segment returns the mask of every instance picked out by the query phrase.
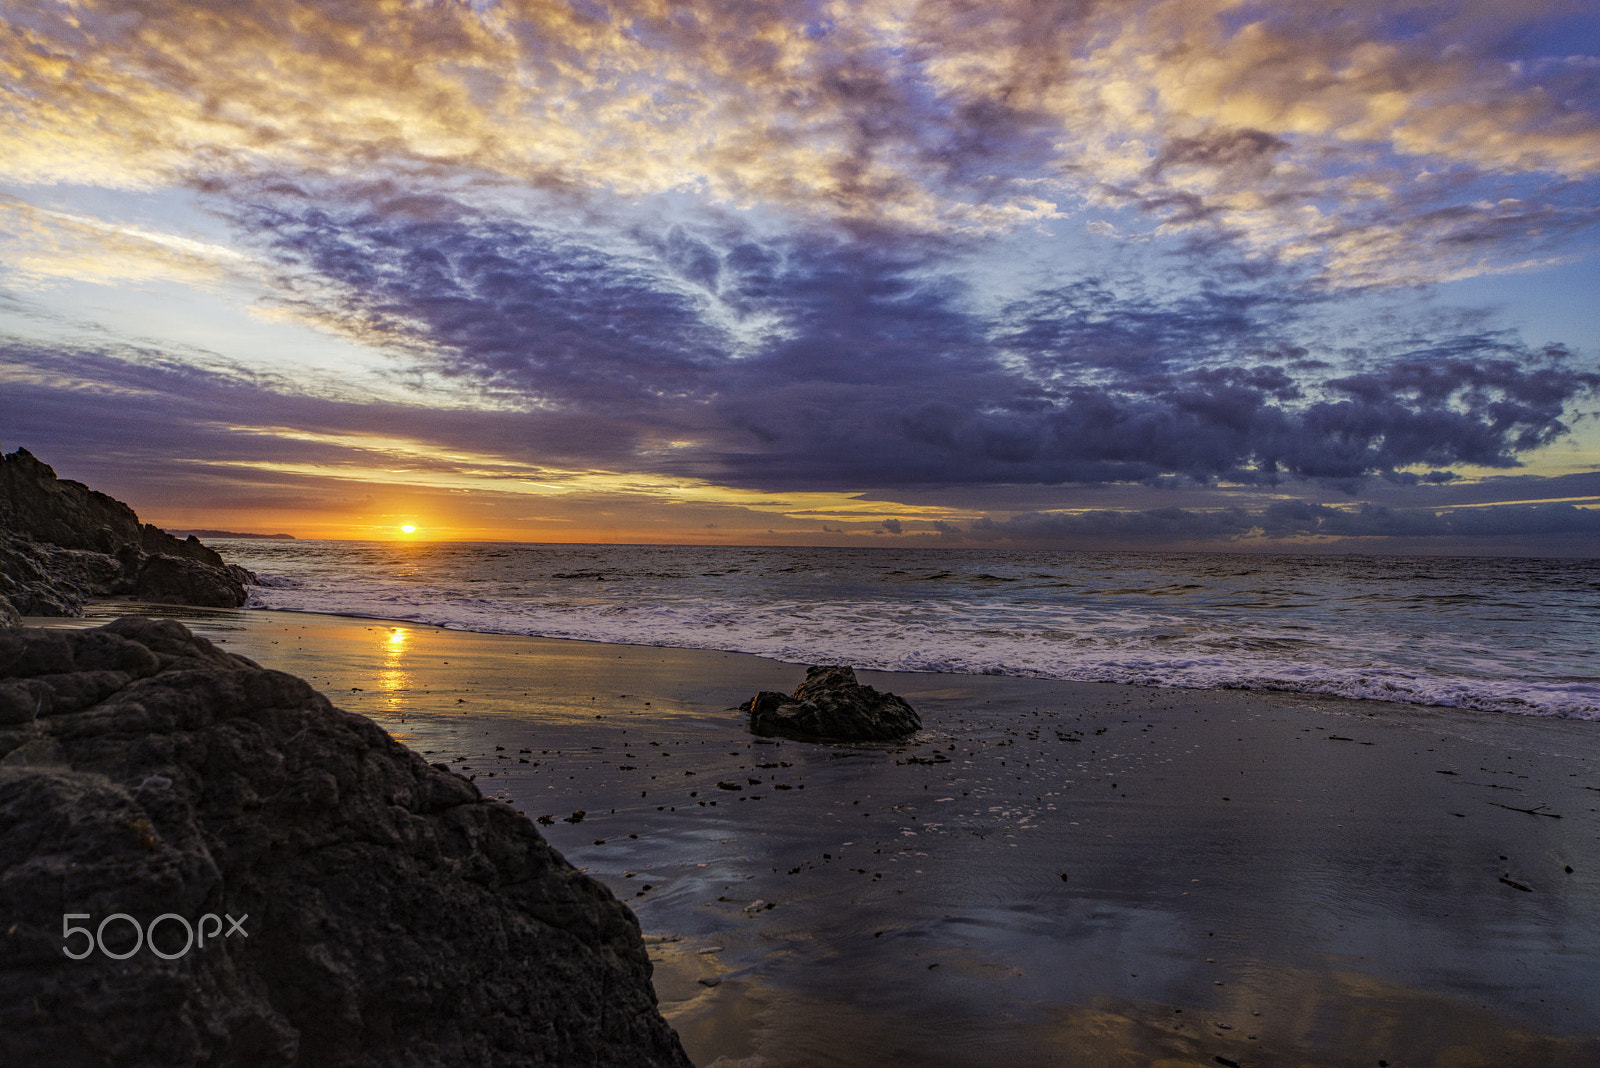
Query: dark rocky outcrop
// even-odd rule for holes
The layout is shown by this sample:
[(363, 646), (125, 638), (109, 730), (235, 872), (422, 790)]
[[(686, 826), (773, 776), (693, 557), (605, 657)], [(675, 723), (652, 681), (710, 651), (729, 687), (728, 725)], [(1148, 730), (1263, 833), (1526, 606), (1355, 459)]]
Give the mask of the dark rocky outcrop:
[(0, 526), (0, 595), (23, 615), (64, 616), (78, 615), (83, 602), (91, 597), (108, 595), (125, 584), (126, 578), (121, 561), (107, 554), (60, 547), (10, 535)]
[(739, 708), (749, 714), (749, 728), (754, 734), (810, 741), (845, 742), (893, 741), (921, 729), (920, 719), (910, 705), (899, 697), (859, 683), (849, 666), (813, 666), (792, 696), (770, 691), (761, 692)]
[[(128, 618), (94, 630), (0, 632), (0, 1064), (155, 1066), (688, 1065), (679, 1042), (656, 1008), (649, 963), (635, 918), (604, 887), (573, 869), (521, 815), (398, 743), (369, 719), (337, 709), (302, 680), (220, 651), (175, 622)], [(87, 936), (63, 939), (63, 915), (91, 930), (117, 912), (146, 924), (167, 912), (186, 919), (247, 916), (242, 934), (218, 935), (181, 955), (185, 931), (171, 918), (157, 928), (158, 957), (147, 945), (118, 962), (100, 952), (74, 961)], [(107, 949), (120, 954), (134, 947), (131, 924), (117, 919), (102, 932)]]
[(247, 596), (244, 586), (256, 582), (254, 574), (234, 565), (216, 566), (192, 559), (160, 554), (141, 558), (127, 568), (133, 575), (130, 592), (134, 599), (161, 603), (216, 607), (237, 607), (243, 604)]
[(13, 615), (77, 615), (84, 601), (93, 597), (126, 596), (145, 601), (213, 607), (238, 607), (246, 600), (245, 584), (256, 581), (252, 573), (228, 563), (193, 536), (181, 541), (151, 524), (142, 524), (129, 506), (74, 481), (57, 479), (52, 469), (22, 448), (0, 459), (0, 627)]

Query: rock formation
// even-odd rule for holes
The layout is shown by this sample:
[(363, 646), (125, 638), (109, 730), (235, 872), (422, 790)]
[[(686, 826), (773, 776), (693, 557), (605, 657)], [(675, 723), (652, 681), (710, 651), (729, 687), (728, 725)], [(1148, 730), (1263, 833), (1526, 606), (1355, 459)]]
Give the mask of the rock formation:
[(22, 448), (0, 459), (0, 627), (17, 615), (78, 615), (84, 601), (92, 597), (126, 596), (145, 601), (215, 607), (237, 607), (246, 601), (245, 584), (256, 581), (252, 573), (231, 564), (192, 536), (182, 541), (149, 524), (141, 524), (131, 507), (74, 481), (57, 479), (53, 470)]
[(920, 719), (908, 703), (899, 697), (858, 683), (849, 666), (813, 666), (792, 696), (765, 690), (738, 708), (749, 715), (749, 729), (762, 736), (778, 736), (807, 741), (848, 742), (892, 741), (921, 729)]
[[(372, 721), (333, 707), (305, 681), (222, 652), (175, 622), (127, 618), (91, 631), (0, 631), (0, 1064), (156, 1066), (688, 1065), (676, 1036), (658, 1013), (637, 921), (605, 888), (572, 868), (517, 812), (395, 741)], [(185, 922), (207, 937), (186, 949)]]

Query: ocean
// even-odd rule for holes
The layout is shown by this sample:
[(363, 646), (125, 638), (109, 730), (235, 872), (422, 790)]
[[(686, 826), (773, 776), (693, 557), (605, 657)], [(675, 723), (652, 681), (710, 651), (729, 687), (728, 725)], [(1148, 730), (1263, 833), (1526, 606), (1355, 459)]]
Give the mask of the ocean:
[(259, 573), (249, 607), (410, 621), (462, 630), (751, 653), (799, 664), (834, 662), (872, 669), (1009, 675), (1182, 687), (1276, 690), (1550, 717), (1600, 719), (1600, 560), (1016, 551), (946, 549), (405, 543), (241, 540), (213, 542), (230, 559)]

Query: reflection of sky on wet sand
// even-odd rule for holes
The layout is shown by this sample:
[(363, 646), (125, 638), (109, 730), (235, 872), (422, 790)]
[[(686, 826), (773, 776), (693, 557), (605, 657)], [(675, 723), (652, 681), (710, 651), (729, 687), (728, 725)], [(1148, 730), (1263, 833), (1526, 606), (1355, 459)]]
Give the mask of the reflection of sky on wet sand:
[[(1354, 972), (1311, 970), (1280, 973), (1273, 988), (1259, 999), (1204, 1010), (1167, 1003), (1096, 997), (1088, 1003), (1021, 1012), (1003, 1005), (1004, 976), (974, 974), (966, 987), (974, 1001), (954, 1004), (954, 1013), (931, 1011), (926, 1003), (912, 1008), (917, 1028), (887, 1026), (879, 1004), (854, 997), (855, 989), (781, 989), (765, 985), (758, 976), (720, 975), (692, 950), (668, 945), (654, 953), (665, 971), (705, 977), (715, 988), (680, 978), (664, 1000), (687, 1007), (672, 1017), (688, 1049), (739, 1050), (750, 1034), (761, 1035), (762, 1048), (783, 1053), (747, 1062), (734, 1052), (702, 1066), (846, 1065), (875, 1063), (854, 1054), (867, 1049), (878, 1063), (947, 1068), (998, 1065), (1020, 1068), (1091, 1068), (1147, 1066), (1194, 1068), (1219, 1064), (1344, 1066), (1429, 1065), (1457, 1068), (1586, 1068), (1595, 1063), (1595, 1043), (1538, 1034), (1471, 1002), (1431, 995)], [(991, 1011), (975, 1041), (974, 1016)]]
[[(790, 689), (799, 668), (722, 654), (537, 641), (275, 613), (242, 613), (201, 626), (236, 651), (316, 680), (339, 705), (373, 715), (391, 731), (532, 816), (552, 816), (542, 833), (572, 861), (610, 886), (654, 937), (658, 995), (696, 1063), (777, 1066), (1211, 1064), (1217, 1055), (1245, 1064), (1591, 1065), (1599, 1062), (1600, 888), (1592, 860), (1600, 819), (1600, 725), (1404, 709), (1370, 720), (1355, 706), (1249, 695), (1064, 685), (1025, 679), (869, 675), (866, 681), (910, 696), (928, 727), (911, 747), (837, 747), (753, 740), (724, 709), (756, 689)], [(1501, 808), (1500, 803), (1561, 812), (1557, 821)]]
[[(733, 815), (710, 817), (723, 832), (717, 869), (661, 874), (640, 910), (648, 929), (683, 934), (689, 951), (657, 946), (663, 1002), (692, 1051), (763, 1055), (763, 1064), (1137, 1064), (1216, 1053), (1244, 1063), (1389, 1063), (1584, 1064), (1600, 1056), (1600, 1045), (1544, 1039), (1532, 1020), (1558, 1034), (1594, 1035), (1597, 1014), (1588, 1001), (1600, 939), (1595, 906), (1554, 860), (1588, 856), (1596, 822), (1505, 820), (1501, 809), (1458, 817), (1444, 807), (1482, 808), (1482, 801), (1404, 757), (1427, 751), (1416, 731), (1362, 732), (1375, 745), (1336, 748), (1326, 728), (1298, 742), (1284, 733), (1321, 717), (1282, 717), (1277, 729), (1210, 709), (1209, 735), (1179, 728), (1171, 746), (1158, 738), (1173, 710), (1145, 704), (1134, 720), (1123, 707), (1084, 721), (1084, 741), (1052, 744), (1053, 728), (1030, 733), (1014, 716), (941, 725), (917, 749), (958, 742), (952, 765), (896, 765), (905, 753), (840, 757), (838, 747), (783, 746), (786, 774), (809, 784), (804, 809), (734, 803)], [(1518, 731), (1514, 749), (1477, 747), (1497, 739), (1491, 731), (1471, 747), (1458, 737), (1426, 738), (1442, 762), (1502, 760), (1509, 774), (1527, 774), (1530, 760), (1590, 769), (1538, 750), (1555, 735)], [(550, 832), (571, 857), (603, 873), (635, 863), (633, 843), (584, 844), (591, 823)], [(1540, 874), (1537, 899), (1498, 883), (1494, 863)], [(1062, 763), (1079, 770), (1052, 813), (1041, 786), (1064, 784)], [(778, 900), (778, 909), (746, 916), (748, 900)], [(715, 972), (693, 949), (717, 945)], [(686, 842), (652, 851), (687, 856)]]

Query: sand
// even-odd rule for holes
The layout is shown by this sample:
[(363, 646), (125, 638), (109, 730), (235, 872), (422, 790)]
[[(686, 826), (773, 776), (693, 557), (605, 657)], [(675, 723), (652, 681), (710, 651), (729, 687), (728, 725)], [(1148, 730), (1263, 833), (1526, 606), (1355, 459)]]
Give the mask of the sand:
[[(862, 681), (908, 698), (926, 727), (906, 745), (840, 746), (753, 739), (729, 708), (760, 689), (792, 690), (804, 669), (744, 655), (474, 634), (310, 614), (165, 609), (226, 648), (295, 674), (543, 823), (549, 840), (633, 907), (652, 945), (660, 1004), (699, 1066), (1014, 1065), (1598, 1065), (1600, 1053), (1600, 724), (1275, 694), (1177, 690), (994, 677), (860, 672)], [(90, 621), (129, 610), (97, 605)]]

